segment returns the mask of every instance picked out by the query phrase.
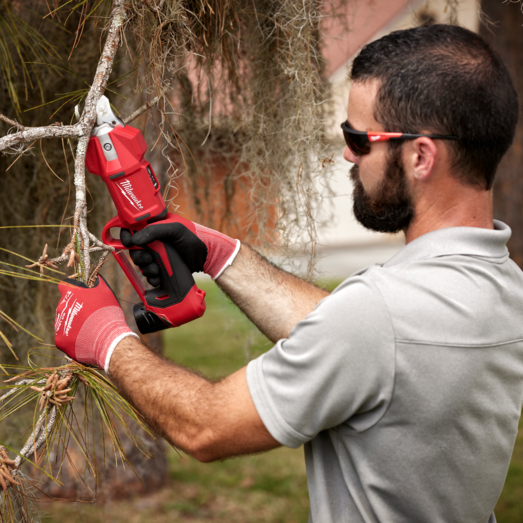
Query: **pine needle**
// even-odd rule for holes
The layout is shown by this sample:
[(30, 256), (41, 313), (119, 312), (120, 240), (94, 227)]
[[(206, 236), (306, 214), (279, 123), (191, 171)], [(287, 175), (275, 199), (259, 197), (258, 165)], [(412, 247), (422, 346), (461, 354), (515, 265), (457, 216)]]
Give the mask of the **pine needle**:
[(0, 329), (0, 336), (8, 347), (15, 358), (16, 360), (20, 360), (19, 359), (14, 351), (11, 343)]
[(14, 328), (16, 329), (17, 327), (32, 337), (38, 340), (39, 341), (43, 342), (43, 340), (39, 337), (32, 333), (6, 314), (5, 312), (1, 311), (0, 310), (0, 315), (5, 318), (4, 319), (10, 323), (14, 324)]

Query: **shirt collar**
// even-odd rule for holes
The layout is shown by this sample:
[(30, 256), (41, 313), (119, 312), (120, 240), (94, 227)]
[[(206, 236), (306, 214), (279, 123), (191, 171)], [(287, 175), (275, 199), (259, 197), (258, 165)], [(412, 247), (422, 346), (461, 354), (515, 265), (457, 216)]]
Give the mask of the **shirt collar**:
[(503, 262), (509, 255), (506, 244), (511, 235), (511, 229), (501, 221), (494, 220), (494, 229), (466, 227), (454, 227), (436, 230), (423, 235), (409, 243), (388, 261), (384, 265), (384, 267), (391, 267), (402, 263), (441, 256), (456, 255), (465, 255), (481, 257), (496, 258)]

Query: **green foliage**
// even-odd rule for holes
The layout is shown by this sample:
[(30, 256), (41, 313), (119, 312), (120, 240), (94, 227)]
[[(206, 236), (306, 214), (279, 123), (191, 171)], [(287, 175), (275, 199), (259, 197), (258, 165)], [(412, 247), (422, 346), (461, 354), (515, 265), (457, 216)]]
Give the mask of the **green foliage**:
[(21, 120), (20, 87), (20, 79), (15, 77), (21, 77), (26, 101), (36, 86), (43, 103), (44, 99), (44, 89), (41, 74), (36, 64), (44, 64), (59, 59), (59, 55), (54, 45), (33, 25), (13, 11), (13, 1), (3, 0), (0, 4), (0, 69), (7, 92), (17, 115)]

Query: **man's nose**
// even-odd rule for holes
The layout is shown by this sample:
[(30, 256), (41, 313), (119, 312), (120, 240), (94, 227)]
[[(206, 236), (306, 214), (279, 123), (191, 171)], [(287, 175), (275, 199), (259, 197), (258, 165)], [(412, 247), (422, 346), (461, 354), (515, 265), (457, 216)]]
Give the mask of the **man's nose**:
[(357, 164), (358, 166), (359, 162), (359, 157), (354, 155), (353, 153), (348, 146), (346, 146), (344, 152), (343, 156), (345, 160), (351, 163)]

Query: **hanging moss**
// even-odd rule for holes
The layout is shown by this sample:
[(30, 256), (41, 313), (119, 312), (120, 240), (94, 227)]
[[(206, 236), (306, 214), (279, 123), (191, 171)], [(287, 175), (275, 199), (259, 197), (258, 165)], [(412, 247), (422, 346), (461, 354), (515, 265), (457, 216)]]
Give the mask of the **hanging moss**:
[(144, 2), (131, 2), (132, 17), (127, 29), (134, 37), (138, 54), (142, 59), (134, 90), (152, 95), (172, 88), (171, 102), (155, 116), (163, 140), (162, 151), (179, 196), (172, 199), (177, 209), (211, 227), (216, 227), (263, 247), (289, 254), (292, 246), (316, 243), (319, 211), (322, 198), (319, 188), (327, 185), (327, 172), (322, 161), (329, 155), (324, 126), (329, 117), (329, 84), (325, 75), (320, 36), (321, 1), (296, 2), (291, 0), (259, 1), (165, 1), (156, 9)]

